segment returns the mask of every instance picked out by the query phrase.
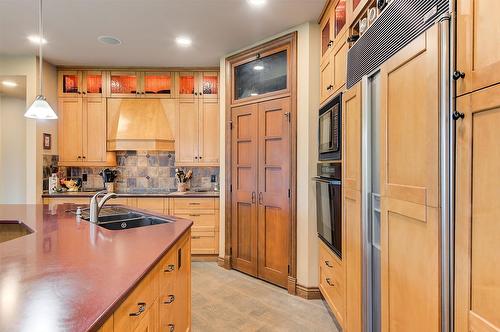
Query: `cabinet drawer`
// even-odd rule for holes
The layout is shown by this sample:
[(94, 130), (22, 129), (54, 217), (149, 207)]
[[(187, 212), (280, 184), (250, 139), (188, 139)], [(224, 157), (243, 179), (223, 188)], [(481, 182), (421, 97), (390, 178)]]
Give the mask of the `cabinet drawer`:
[(321, 242), (320, 241), (319, 252), (319, 273), (320, 277), (319, 284), (320, 289), (327, 302), (336, 316), (340, 324), (343, 326), (343, 319), (345, 311), (345, 283), (344, 270), (342, 265), (342, 261)]
[(152, 270), (132, 292), (114, 313), (114, 325), (115, 331), (134, 331), (143, 318), (146, 316), (149, 310), (154, 310), (153, 305), (158, 293), (158, 276), (156, 270)]
[(202, 231), (216, 231), (218, 228), (218, 217), (217, 219), (218, 214), (214, 211), (215, 212), (208, 212), (202, 211), (204, 212), (190, 211), (192, 212), (183, 211), (183, 212), (174, 214), (175, 216), (193, 221), (193, 230)]
[(173, 207), (174, 211), (183, 210), (203, 209), (208, 210), (215, 210), (215, 198), (174, 198), (173, 201)]
[(213, 254), (217, 253), (218, 243), (217, 236), (218, 232), (208, 231), (194, 231), (193, 229), (191, 236), (191, 250), (192, 254)]
[(148, 210), (152, 212), (163, 214), (164, 214), (166, 209), (165, 208), (166, 204), (164, 198), (137, 198), (137, 207), (140, 209)]

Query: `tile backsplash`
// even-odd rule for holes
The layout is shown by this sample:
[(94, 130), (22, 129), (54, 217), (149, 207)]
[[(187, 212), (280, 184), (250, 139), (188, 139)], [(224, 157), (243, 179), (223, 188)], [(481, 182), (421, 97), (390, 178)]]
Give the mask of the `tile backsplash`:
[(43, 174), (42, 178), (43, 180), (43, 190), (48, 190), (48, 181), (54, 169), (57, 169), (58, 159), (58, 155), (43, 155), (43, 170), (42, 168)]
[[(116, 153), (118, 176), (115, 182), (115, 191), (122, 193), (147, 193), (177, 191), (177, 184), (175, 178), (175, 152), (147, 151), (120, 151)], [(103, 188), (103, 180), (99, 174), (104, 167), (61, 167), (61, 171), (69, 177), (74, 178), (82, 177), (83, 174), (87, 174), (87, 189), (98, 189)], [(190, 183), (190, 189), (212, 189), (215, 183), (211, 183), (211, 178), (214, 174), (218, 183), (219, 179), (219, 167), (183, 167), (185, 171), (192, 169), (193, 173), (193, 177)]]

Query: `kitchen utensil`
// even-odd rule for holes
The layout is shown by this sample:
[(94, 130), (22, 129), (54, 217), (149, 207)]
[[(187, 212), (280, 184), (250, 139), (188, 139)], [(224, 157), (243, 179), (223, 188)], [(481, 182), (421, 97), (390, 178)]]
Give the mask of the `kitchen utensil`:
[(112, 170), (108, 168), (103, 170), (98, 174), (102, 176), (103, 180), (105, 183), (112, 182), (115, 180), (118, 174), (118, 171), (116, 170)]

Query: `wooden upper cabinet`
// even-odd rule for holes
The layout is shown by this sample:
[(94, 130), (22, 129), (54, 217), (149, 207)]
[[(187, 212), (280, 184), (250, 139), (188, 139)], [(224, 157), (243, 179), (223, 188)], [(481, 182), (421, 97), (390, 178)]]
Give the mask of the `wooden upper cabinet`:
[(349, 20), (347, 22), (349, 26), (351, 25), (353, 21), (355, 21), (358, 17), (372, 0), (347, 0), (347, 11)]
[(102, 97), (106, 95), (105, 88), (106, 90), (106, 73), (102, 71), (92, 71), (70, 70), (63, 70), (58, 72), (58, 93), (59, 97)]
[(141, 73), (137, 72), (111, 71), (110, 73), (109, 88), (109, 93), (110, 97), (136, 97), (140, 96), (140, 79)]
[(191, 102), (186, 102), (182, 100), (178, 100), (179, 106), (177, 107), (176, 122), (175, 151), (176, 149), (176, 165), (190, 165), (198, 162), (198, 134), (199, 136), (198, 127), (198, 101), (194, 100)]
[(330, 53), (331, 49), (333, 45), (333, 41), (331, 23), (331, 19), (330, 15), (325, 15), (322, 19), (320, 23), (321, 39), (321, 53), (320, 51), (321, 58), (321, 62), (324, 62), (328, 57)]
[(344, 31), (343, 35), (338, 38), (336, 43), (333, 47), (331, 51), (329, 51), (329, 56), (324, 59), (320, 67), (320, 102), (323, 103), (336, 94), (344, 87), (347, 79), (347, 55), (348, 45), (346, 41), (348, 32)]
[(466, 115), (456, 123), (456, 162), (457, 166), (455, 237), (455, 331), (460, 332), (500, 331), (500, 255), (500, 222), (500, 205), (497, 200), (500, 195), (500, 177), (498, 170), (500, 166), (500, 149), (498, 143), (500, 136), (500, 85), (497, 85), (457, 98), (456, 110)]
[(141, 74), (141, 87), (140, 92), (143, 97), (152, 98), (168, 98), (173, 94), (174, 90), (174, 78), (170, 72), (145, 72)]
[(199, 75), (200, 85), (199, 89), (199, 93), (204, 100), (219, 100), (219, 72), (200, 72)]
[(219, 144), (220, 146), (219, 137), (219, 104), (216, 100), (212, 102), (201, 102), (199, 106), (199, 112), (198, 116), (199, 126), (199, 140), (198, 144), (199, 148), (199, 162), (205, 164), (210, 164), (219, 165)]
[(457, 3), (457, 60), (456, 67), (457, 71), (463, 72), (465, 77), (457, 80), (457, 94), (460, 95), (486, 87), (500, 82), (500, 26), (497, 15), (493, 14), (500, 12), (500, 1), (496, 0), (459, 0)]
[(106, 151), (106, 103), (104, 98), (59, 98), (59, 118), (58, 122), (59, 142), (59, 166), (115, 166), (116, 162), (115, 153)]
[(198, 82), (198, 77), (197, 73), (193, 72), (179, 72), (176, 79), (177, 95), (179, 99), (195, 99), (198, 95), (198, 91), (199, 87)]

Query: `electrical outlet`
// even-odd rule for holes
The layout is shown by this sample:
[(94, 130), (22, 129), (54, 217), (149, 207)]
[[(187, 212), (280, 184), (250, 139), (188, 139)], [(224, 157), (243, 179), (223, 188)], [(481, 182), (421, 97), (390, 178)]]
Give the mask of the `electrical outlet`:
[(217, 177), (214, 173), (214, 175), (211, 175), (210, 179), (211, 183), (213, 183), (217, 182)]

